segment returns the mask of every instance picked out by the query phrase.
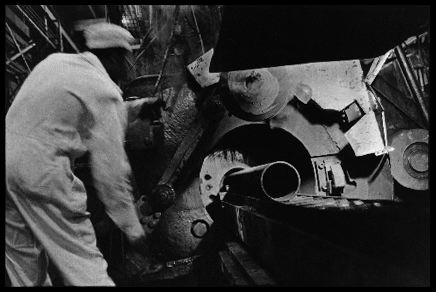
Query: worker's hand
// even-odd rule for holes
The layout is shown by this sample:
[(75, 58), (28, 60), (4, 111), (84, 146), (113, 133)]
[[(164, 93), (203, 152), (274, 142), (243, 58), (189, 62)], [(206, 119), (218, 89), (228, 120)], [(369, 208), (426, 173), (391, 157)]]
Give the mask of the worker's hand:
[(165, 101), (161, 98), (149, 97), (148, 98), (144, 98), (144, 100), (141, 106), (141, 110), (138, 114), (138, 118), (145, 119), (155, 120), (159, 120), (161, 117), (161, 108), (165, 109), (166, 105)]
[(130, 123), (136, 120), (142, 109), (143, 105), (149, 106), (157, 102), (157, 98), (147, 97), (148, 98), (130, 97), (128, 98), (127, 98), (125, 103), (127, 111), (128, 117), (128, 122)]
[(134, 250), (142, 254), (142, 251), (143, 253), (144, 249), (148, 249), (149, 244), (147, 241), (147, 237), (145, 233), (141, 235), (143, 236), (134, 237), (132, 236), (127, 236), (127, 239), (131, 247), (133, 247)]
[(143, 218), (145, 220), (141, 220), (141, 223), (143, 223), (144, 232), (142, 236), (136, 237), (128, 237), (128, 240), (132, 248), (134, 253), (138, 254), (141, 258), (141, 274), (147, 274), (154, 273), (158, 272), (163, 269), (164, 265), (156, 259), (153, 255), (151, 251), (150, 243), (148, 239), (150, 234), (152, 230), (157, 224), (161, 215), (159, 212), (154, 214)]
[(150, 119), (154, 119), (155, 114), (160, 110), (160, 108), (166, 106), (162, 99), (153, 97), (146, 97), (142, 98), (136, 97), (130, 97), (126, 99), (125, 105), (126, 105), (128, 116), (128, 122), (131, 123), (137, 119), (138, 117), (142, 118), (146, 117)]

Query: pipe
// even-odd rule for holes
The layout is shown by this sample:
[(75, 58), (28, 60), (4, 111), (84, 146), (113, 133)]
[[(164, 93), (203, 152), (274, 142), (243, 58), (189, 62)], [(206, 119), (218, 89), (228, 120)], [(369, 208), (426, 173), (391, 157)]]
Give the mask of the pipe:
[(26, 53), (31, 49), (37, 45), (34, 43), (30, 44), (29, 46), (22, 50), (18, 53), (16, 54), (6, 61), (6, 65), (8, 65), (16, 59)]
[(7, 22), (6, 21), (6, 26), (14, 43), (17, 48), (19, 53), (23, 60), (30, 74), (31, 70), (28, 64), (23, 52), (20, 47), (20, 46), (17, 41), (15, 37), (13, 32)]
[(56, 48), (56, 47), (49, 38), (37, 25), (31, 18), (19, 5), (15, 5), (16, 7), (23, 15), (33, 26), (41, 35), (55, 50)]
[(237, 193), (255, 195), (261, 194), (277, 202), (283, 202), (291, 200), (298, 193), (301, 183), (301, 179), (298, 170), (292, 165), (284, 161), (278, 161), (269, 163), (236, 171), (226, 175), (223, 181), (223, 184), (228, 186), (230, 191)]
[[(56, 18), (58, 22), (58, 28), (60, 31), (61, 35), (62, 36), (66, 39), (72, 48), (78, 53), (80, 52), (79, 50), (73, 41), (65, 30), (61, 24), (59, 17), (55, 16), (46, 5), (41, 5), (41, 6), (45, 12), (53, 22)], [(63, 53), (63, 42), (62, 37), (60, 37), (60, 49)]]
[(425, 123), (428, 129), (429, 121), (429, 114), (425, 105), (423, 95), (417, 83), (416, 78), (413, 71), (411, 66), (406, 56), (402, 47), (397, 45), (394, 50), (397, 57), (398, 62), (405, 77), (407, 83), (415, 100), (418, 104), (424, 118)]

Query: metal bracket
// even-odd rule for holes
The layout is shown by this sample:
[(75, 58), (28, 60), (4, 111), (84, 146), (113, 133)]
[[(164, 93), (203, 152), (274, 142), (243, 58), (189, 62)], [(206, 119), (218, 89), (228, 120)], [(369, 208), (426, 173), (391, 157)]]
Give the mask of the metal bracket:
[(385, 113), (386, 112), (382, 111), (382, 115), (383, 131), (384, 136), (385, 146), (382, 150), (375, 152), (375, 155), (378, 156), (388, 153), (396, 149), (392, 148), (394, 147), (388, 146), (387, 133), (387, 131), (385, 117)]
[(326, 196), (336, 196), (341, 195), (344, 189), (347, 184), (347, 178), (340, 161), (334, 158), (326, 158), (325, 159), (314, 161), (315, 170), (316, 174), (316, 182), (318, 189), (317, 193), (322, 196), (323, 192)]

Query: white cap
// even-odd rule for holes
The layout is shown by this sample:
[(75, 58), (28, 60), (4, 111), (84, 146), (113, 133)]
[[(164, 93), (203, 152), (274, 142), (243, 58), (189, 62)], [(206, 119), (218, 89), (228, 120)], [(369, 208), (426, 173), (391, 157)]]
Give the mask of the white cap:
[(75, 24), (75, 30), (83, 30), (83, 35), (86, 42), (86, 46), (90, 49), (120, 48), (124, 48), (129, 51), (132, 51), (131, 43), (134, 41), (134, 38), (129, 31), (125, 29), (120, 26), (102, 21), (91, 21), (85, 20)]

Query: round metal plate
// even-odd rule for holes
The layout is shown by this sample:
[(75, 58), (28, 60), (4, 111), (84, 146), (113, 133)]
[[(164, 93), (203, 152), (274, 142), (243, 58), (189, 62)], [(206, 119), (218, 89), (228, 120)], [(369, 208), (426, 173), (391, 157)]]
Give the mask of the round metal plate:
[(428, 131), (424, 129), (411, 129), (409, 130), (402, 130), (396, 133), (392, 138), (391, 146), (396, 150), (389, 153), (391, 162), (391, 172), (396, 181), (405, 187), (416, 190), (428, 190), (428, 163), (429, 147), (428, 143), (429, 135)]

